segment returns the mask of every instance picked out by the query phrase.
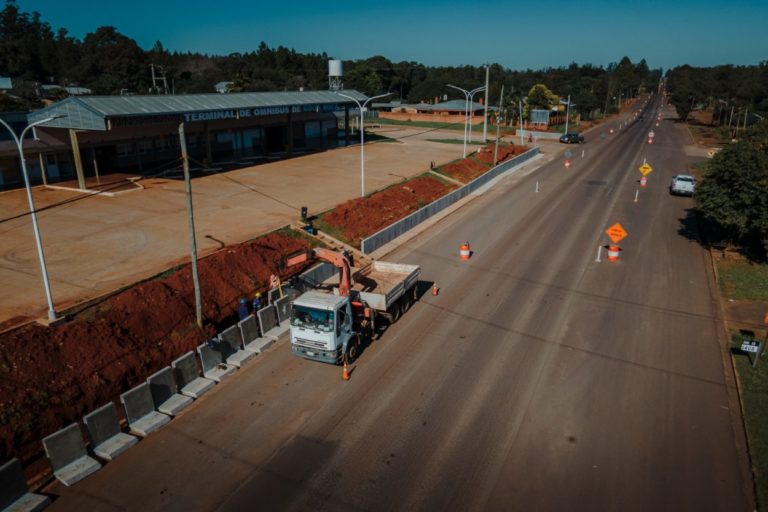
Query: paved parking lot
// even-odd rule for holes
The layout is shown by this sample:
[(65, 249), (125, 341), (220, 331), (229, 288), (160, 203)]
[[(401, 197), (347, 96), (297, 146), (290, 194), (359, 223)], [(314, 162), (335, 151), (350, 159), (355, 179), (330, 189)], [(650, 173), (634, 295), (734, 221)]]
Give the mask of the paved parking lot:
[[(153, 178), (140, 181), (143, 189), (118, 193), (111, 197), (101, 195), (85, 196), (76, 191), (35, 187), (34, 193), (40, 226), (56, 309), (62, 309), (150, 276), (189, 258), (189, 244), (183, 181)], [(194, 205), (199, 255), (206, 255), (226, 245), (244, 241), (299, 219), (300, 206), (307, 206), (311, 213), (323, 211), (360, 194), (360, 156), (359, 145), (193, 179)], [(0, 193), (0, 281), (4, 285), (0, 298), (0, 326), (7, 327), (29, 318), (44, 317), (47, 308), (24, 190)], [(430, 161), (440, 164), (462, 156), (462, 145), (431, 142), (426, 139), (462, 138), (461, 131), (440, 132), (384, 126), (381, 133), (399, 140), (365, 145), (365, 186), (367, 193), (429, 170)]]

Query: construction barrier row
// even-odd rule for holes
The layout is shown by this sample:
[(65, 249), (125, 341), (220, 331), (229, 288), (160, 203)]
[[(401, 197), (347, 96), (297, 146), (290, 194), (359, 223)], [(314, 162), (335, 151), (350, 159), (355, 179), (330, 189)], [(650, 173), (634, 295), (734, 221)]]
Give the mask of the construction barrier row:
[(365, 254), (369, 254), (379, 248), (417, 226), (439, 212), (475, 191), (493, 179), (539, 154), (539, 148), (535, 147), (524, 153), (502, 163), (460, 188), (438, 199), (413, 213), (370, 236), (361, 241), (361, 251)]
[[(127, 432), (119, 425), (117, 405), (111, 401), (83, 417), (84, 430), (77, 421), (41, 440), (56, 479), (68, 487), (93, 473), (147, 436), (161, 428), (197, 399), (271, 345), (289, 331), (289, 320), (292, 302), (299, 295), (299, 289), (285, 286), (282, 290), (270, 290), (268, 296), (274, 298), (274, 302), (226, 329), (213, 338), (175, 360), (168, 366), (148, 377), (146, 381), (120, 395), (119, 399), (124, 411), (127, 424)], [(14, 459), (0, 467), (0, 510), (39, 510), (50, 501), (44, 496), (29, 493), (19, 461)], [(83, 429), (88, 439), (83, 438)]]

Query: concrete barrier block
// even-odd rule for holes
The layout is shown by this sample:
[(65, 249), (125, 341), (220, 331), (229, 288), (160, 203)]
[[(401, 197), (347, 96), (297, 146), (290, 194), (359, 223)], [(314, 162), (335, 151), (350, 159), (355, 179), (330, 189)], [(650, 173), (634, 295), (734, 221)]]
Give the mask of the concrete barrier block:
[(198, 371), (196, 358), (193, 351), (188, 353), (173, 361), (171, 365), (175, 373), (175, 378), (181, 394), (196, 399), (209, 390), (215, 385), (215, 381), (201, 377)]
[(219, 339), (223, 341), (228, 343), (233, 350), (238, 350), (242, 349), (243, 343), (243, 337), (240, 329), (238, 325), (234, 325), (228, 328), (227, 328), (219, 334)]
[(7, 512), (36, 512), (41, 510), (50, 503), (50, 499), (46, 496), (32, 493), (29, 492), (20, 462), (14, 458), (0, 466), (0, 510)]
[(279, 325), (276, 308), (272, 305), (262, 309), (258, 313), (259, 321), (263, 335), (261, 337), (277, 339), (280, 333)]
[(92, 451), (98, 457), (104, 460), (111, 461), (138, 442), (138, 438), (124, 433), (121, 431), (115, 405), (111, 402), (88, 414), (83, 418), (89, 438)]
[(274, 305), (276, 310), (279, 325), (282, 324), (290, 320), (290, 315), (292, 303), (292, 299), (287, 295), (275, 301)]
[(152, 375), (147, 380), (148, 385), (149, 383), (154, 406), (159, 412), (172, 416), (176, 415), (194, 400), (189, 397), (176, 392), (177, 390), (172, 367), (166, 367)]
[(257, 355), (258, 354), (251, 351), (244, 350), (240, 350), (227, 357), (226, 364), (234, 366), (237, 368), (241, 368), (244, 363), (245, 363)]
[(235, 372), (236, 368), (226, 364), (222, 361), (220, 353), (214, 350), (206, 343), (199, 346), (197, 350), (200, 355), (203, 371), (203, 376), (208, 379), (216, 382), (220, 382), (225, 378)]
[(222, 354), (226, 353), (227, 355), (225, 360), (226, 364), (234, 366), (239, 369), (243, 364), (256, 355), (250, 351), (241, 350), (242, 346), (242, 340), (238, 326), (233, 326), (222, 332), (219, 336), (222, 347)]
[(259, 354), (275, 342), (275, 338), (264, 338), (260, 337), (247, 344), (246, 343), (245, 351), (249, 351), (255, 354)]
[(238, 326), (241, 332), (241, 336), (243, 340), (243, 346), (252, 341), (260, 336), (260, 331), (258, 321), (254, 315), (250, 315), (239, 322)]
[(88, 456), (81, 432), (79, 424), (74, 423), (44, 438), (42, 442), (47, 456), (54, 471), (54, 476), (65, 485), (69, 486), (74, 484), (101, 468), (101, 463)]
[(121, 395), (120, 399), (124, 407), (131, 432), (139, 436), (144, 437), (157, 430), (169, 422), (171, 418), (168, 415), (160, 413), (155, 410), (149, 384), (146, 382)]

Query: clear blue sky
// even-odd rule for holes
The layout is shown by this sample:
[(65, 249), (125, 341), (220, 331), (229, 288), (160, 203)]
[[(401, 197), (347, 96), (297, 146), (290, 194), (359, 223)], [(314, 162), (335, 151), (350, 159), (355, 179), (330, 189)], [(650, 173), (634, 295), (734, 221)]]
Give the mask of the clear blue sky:
[(17, 0), (24, 12), (38, 11), (55, 30), (63, 26), (80, 39), (101, 25), (112, 25), (147, 49), (159, 39), (167, 49), (218, 54), (253, 51), (262, 40), (272, 47), (282, 45), (304, 53), (326, 53), (335, 58), (354, 60), (381, 54), (393, 61), (416, 61), (429, 66), (498, 63), (513, 70), (564, 66), (572, 62), (605, 65), (627, 55), (634, 63), (645, 57), (650, 67), (667, 69), (679, 65), (710, 66), (720, 64), (755, 64), (768, 58), (768, 0), (681, 0), (605, 0), (530, 2), (515, 0), (488, 0), (484, 2), (420, 0), (359, 1), (243, 0), (209, 1), (193, 0), (132, 0), (127, 2), (82, 0)]

